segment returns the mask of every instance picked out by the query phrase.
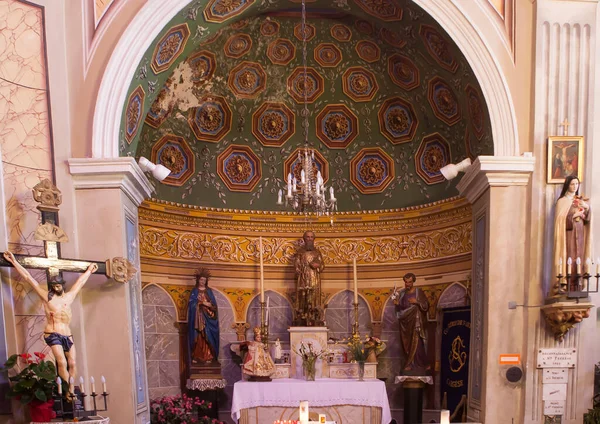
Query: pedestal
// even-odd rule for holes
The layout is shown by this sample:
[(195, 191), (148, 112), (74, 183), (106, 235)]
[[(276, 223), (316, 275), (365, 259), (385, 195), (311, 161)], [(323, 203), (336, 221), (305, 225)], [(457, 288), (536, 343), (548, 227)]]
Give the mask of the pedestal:
[(423, 390), (426, 384), (433, 384), (433, 378), (430, 376), (397, 376), (395, 380), (395, 384), (402, 384), (404, 397), (404, 411), (403, 418), (404, 424), (415, 424), (423, 422)]
[[(303, 379), (302, 366), (302, 360), (299, 355), (294, 352), (298, 351), (302, 342), (306, 344), (312, 343), (313, 349), (317, 352), (327, 349), (327, 339), (328, 331), (327, 327), (290, 327), (288, 330), (290, 334), (290, 361), (291, 365), (290, 374), (290, 378)], [(316, 367), (316, 378), (325, 377), (329, 375), (328, 365), (326, 360), (318, 359)]]
[[(226, 379), (188, 379), (186, 383), (186, 387), (188, 391), (188, 396), (194, 397), (198, 397), (199, 399), (211, 404), (211, 407), (204, 413), (212, 419), (218, 419), (218, 401), (220, 392), (226, 385)], [(201, 419), (201, 416), (197, 417)]]

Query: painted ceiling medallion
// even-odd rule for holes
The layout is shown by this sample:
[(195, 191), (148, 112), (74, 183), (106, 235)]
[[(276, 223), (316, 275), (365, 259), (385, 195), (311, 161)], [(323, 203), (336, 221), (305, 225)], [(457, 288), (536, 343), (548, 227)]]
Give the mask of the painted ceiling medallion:
[(283, 103), (266, 102), (253, 114), (252, 123), (252, 134), (264, 145), (278, 147), (283, 145), (295, 132), (295, 114)]
[(380, 35), (383, 40), (393, 47), (401, 48), (405, 46), (406, 42), (401, 38), (399, 34), (386, 28), (382, 28), (380, 31)]
[(223, 151), (217, 158), (217, 172), (220, 178), (230, 191), (243, 192), (251, 192), (260, 180), (262, 175), (260, 159), (255, 154), (250, 147), (242, 145), (234, 145), (232, 144)]
[(466, 128), (465, 133), (464, 141), (467, 154), (467, 156), (473, 160), (479, 155), (480, 148), (479, 145), (479, 140), (471, 134), (468, 128)]
[(228, 86), (233, 93), (239, 98), (251, 99), (256, 97), (265, 89), (267, 77), (265, 71), (259, 63), (244, 61), (232, 69), (229, 75), (228, 82)]
[(168, 105), (167, 109), (164, 109), (161, 105), (166, 97), (170, 90), (169, 85), (165, 85), (159, 92), (156, 99), (151, 106), (145, 118), (145, 123), (149, 125), (154, 128), (159, 128), (162, 124), (167, 118), (172, 111), (173, 105), (171, 104)]
[(293, 43), (288, 39), (278, 38), (270, 43), (267, 50), (267, 56), (273, 64), (282, 65), (286, 65), (293, 60), (296, 54), (296, 49)]
[(158, 74), (168, 69), (169, 67), (183, 51), (190, 34), (188, 25), (184, 23), (173, 27), (159, 40), (154, 49), (151, 62), (151, 67), (155, 74)]
[(192, 70), (191, 81), (196, 84), (201, 84), (211, 79), (214, 74), (216, 67), (216, 62), (214, 54), (206, 50), (205, 50), (192, 54), (187, 60)]
[(415, 166), (417, 174), (429, 185), (440, 183), (445, 180), (439, 169), (452, 162), (450, 151), (450, 147), (447, 141), (438, 133), (434, 133), (423, 138), (415, 157)]
[(380, 49), (378, 45), (374, 42), (365, 40), (361, 40), (356, 44), (355, 49), (359, 57), (368, 63), (372, 63), (377, 62), (380, 58)]
[(398, 21), (402, 19), (403, 12), (396, 0), (355, 0), (355, 3), (359, 5), (364, 11), (371, 15), (384, 21)]
[(321, 43), (315, 48), (314, 53), (314, 58), (317, 63), (324, 67), (335, 67), (341, 62), (342, 58), (342, 53), (336, 45), (332, 43)]
[(239, 30), (245, 28), (249, 23), (249, 19), (243, 19), (239, 20), (230, 24), (229, 27), (235, 30)]
[(200, 106), (190, 109), (188, 116), (188, 123), (198, 140), (212, 142), (218, 142), (230, 131), (232, 115), (229, 107), (225, 98), (218, 96), (211, 96), (207, 95), (200, 99)]
[(158, 164), (161, 164), (171, 170), (171, 174), (161, 183), (173, 186), (181, 186), (195, 173), (194, 155), (184, 138), (171, 134), (165, 134), (159, 141), (154, 144), (151, 154), (151, 161)]
[(131, 142), (137, 133), (141, 122), (143, 105), (145, 97), (145, 92), (140, 84), (130, 95), (127, 104), (125, 115), (125, 138), (128, 143), (132, 143)]
[(232, 35), (226, 42), (224, 46), (224, 50), (225, 56), (232, 58), (239, 58), (249, 52), (252, 46), (252, 41), (251, 37), (247, 34), (240, 33)]
[(449, 85), (439, 77), (435, 77), (429, 81), (428, 98), (430, 104), (436, 117), (437, 117), (448, 125), (453, 125), (460, 121), (461, 115), (458, 102), (456, 97)]
[(305, 85), (304, 67), (297, 67), (288, 78), (287, 83), (287, 89), (289, 94), (296, 102), (301, 104), (304, 103), (304, 94), (306, 89), (307, 101), (309, 103), (314, 102), (324, 91), (324, 81), (322, 77), (314, 68), (308, 67), (306, 74), (306, 88)]
[(378, 117), (380, 130), (385, 137), (393, 144), (398, 144), (411, 141), (415, 134), (418, 124), (417, 117), (411, 104), (399, 97), (394, 97), (385, 101), (378, 112)]
[(331, 27), (331, 36), (337, 40), (338, 41), (342, 42), (346, 42), (350, 41), (352, 37), (352, 33), (350, 29), (346, 25), (340, 24), (336, 24)]
[(394, 54), (388, 58), (388, 73), (393, 82), (400, 87), (408, 91), (420, 86), (420, 80), (419, 71), (415, 64), (407, 57), (399, 54)]
[(275, 35), (279, 32), (280, 26), (278, 22), (270, 20), (266, 20), (261, 23), (260, 29), (261, 35), (266, 36), (271, 36)]
[(368, 21), (366, 20), (360, 19), (355, 21), (355, 26), (358, 31), (363, 34), (370, 35), (374, 34), (374, 28), (372, 24)]
[(391, 157), (380, 148), (364, 148), (350, 161), (350, 179), (353, 185), (363, 194), (381, 193), (394, 180), (394, 163)]
[(451, 52), (449, 47), (450, 43), (437, 29), (432, 26), (422, 24), (420, 28), (420, 34), (429, 53), (440, 66), (453, 73), (458, 69), (458, 63)]
[(213, 22), (220, 23), (240, 14), (255, 2), (255, 0), (210, 0), (203, 12), (205, 18), (207, 22)]
[[(304, 147), (299, 147), (292, 152), (284, 162), (283, 173), (283, 180), (287, 182), (287, 177), (290, 173), (300, 182), (302, 165), (297, 161), (299, 153), (304, 153)], [(314, 178), (316, 178), (317, 172), (320, 171), (325, 184), (328, 182), (329, 176), (329, 167), (328, 163), (318, 149), (310, 149), (314, 154), (314, 164), (316, 169), (313, 169), (314, 173)]]
[(468, 84), (465, 90), (467, 95), (468, 103), (468, 110), (471, 123), (474, 133), (478, 140), (481, 140), (484, 134), (484, 113), (482, 101), (480, 96), (478, 92), (472, 85)]
[(342, 149), (347, 147), (358, 135), (358, 120), (355, 114), (346, 106), (342, 104), (329, 104), (316, 116), (316, 132), (319, 139), (328, 147), (334, 149)]
[[(316, 33), (315, 25), (307, 24), (305, 25), (306, 41), (310, 41), (311, 40), (315, 37)], [(294, 28), (294, 35), (298, 40), (303, 41), (302, 26), (301, 24), (297, 24)]]
[(343, 73), (342, 80), (343, 92), (354, 101), (359, 102), (366, 102), (372, 100), (379, 88), (375, 75), (370, 71), (362, 67), (350, 67)]

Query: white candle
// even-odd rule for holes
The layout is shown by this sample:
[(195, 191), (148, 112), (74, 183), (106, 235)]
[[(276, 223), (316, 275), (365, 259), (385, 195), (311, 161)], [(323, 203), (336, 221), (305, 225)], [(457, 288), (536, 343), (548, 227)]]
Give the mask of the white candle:
[(308, 423), (309, 419), (309, 408), (308, 401), (302, 401), (300, 402), (299, 413), (299, 421), (302, 423)]
[(267, 326), (268, 326), (269, 320), (269, 302), (270, 298), (268, 297), (267, 296), (266, 307), (266, 314), (265, 321)]
[(95, 382), (95, 380), (93, 376), (91, 376), (90, 379), (91, 387), (91, 391), (92, 393), (96, 393)]
[(61, 395), (62, 393), (62, 380), (59, 376), (58, 378), (57, 376), (56, 381), (58, 388), (58, 394)]
[(294, 176), (293, 181), (293, 192), (297, 192), (297, 180)]
[(576, 260), (576, 266), (577, 274), (580, 275), (581, 273), (581, 258), (577, 257)]
[(330, 194), (331, 200), (335, 200), (334, 193), (334, 189), (332, 185), (330, 188)]
[(69, 379), (69, 390), (72, 394), (74, 391), (74, 378), (71, 376)]
[(80, 390), (83, 395), (85, 392), (85, 387), (84, 380), (83, 376), (80, 376), (79, 380), (80, 386)]
[(600, 274), (600, 257), (598, 257), (596, 263), (596, 275)]
[(562, 274), (563, 270), (563, 261), (562, 256), (560, 259), (559, 257), (558, 274)]
[(591, 273), (591, 258), (588, 257), (586, 260), (585, 265), (585, 273)]
[(305, 184), (306, 181), (304, 169), (302, 169), (301, 172), (301, 183), (304, 184)]
[(264, 302), (264, 280), (263, 259), (263, 250), (262, 237), (259, 237), (259, 249), (260, 271), (260, 303)]
[(567, 260), (567, 274), (569, 274), (570, 276), (572, 269), (572, 259), (569, 257)]
[(107, 393), (107, 389), (106, 380), (104, 376), (101, 376), (101, 380), (102, 384), (103, 393)]
[(448, 410), (441, 410), (440, 423), (441, 424), (449, 424), (450, 422), (450, 411)]
[(353, 262), (354, 290), (354, 303), (357, 304), (358, 302), (358, 298), (357, 279), (357, 273), (356, 258), (353, 258)]
[[(278, 192), (278, 198), (277, 203), (278, 205), (282, 205), (282, 191), (281, 188)], [(290, 191), (291, 189), (290, 185), (288, 185), (288, 195), (291, 195)]]

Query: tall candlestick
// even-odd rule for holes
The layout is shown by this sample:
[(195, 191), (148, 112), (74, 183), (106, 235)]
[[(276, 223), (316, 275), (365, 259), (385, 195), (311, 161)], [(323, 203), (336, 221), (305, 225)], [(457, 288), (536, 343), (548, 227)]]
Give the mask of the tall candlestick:
[(260, 271), (260, 303), (264, 302), (264, 280), (263, 259), (263, 250), (262, 237), (259, 237), (259, 249)]
[(58, 394), (61, 395), (62, 393), (62, 380), (59, 376), (58, 378), (57, 376), (56, 381), (58, 388)]
[(266, 306), (265, 323), (267, 326), (268, 328), (269, 320), (269, 302), (270, 298), (268, 297), (267, 296)]
[(102, 387), (103, 389), (103, 393), (107, 393), (107, 388), (106, 381), (104, 376), (101, 376)]
[(80, 391), (83, 395), (85, 392), (85, 387), (83, 375), (79, 377), (80, 389)]
[(358, 299), (357, 272), (356, 258), (353, 258), (353, 266), (354, 286), (354, 302), (355, 304), (358, 303)]
[(96, 393), (95, 382), (95, 380), (93, 376), (91, 376), (90, 379), (91, 387), (91, 391), (92, 393)]

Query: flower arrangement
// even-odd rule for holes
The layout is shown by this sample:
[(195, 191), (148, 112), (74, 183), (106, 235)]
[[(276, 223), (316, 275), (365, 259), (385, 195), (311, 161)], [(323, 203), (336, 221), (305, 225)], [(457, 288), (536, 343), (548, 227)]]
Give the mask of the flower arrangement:
[(321, 350), (317, 351), (313, 348), (313, 344), (309, 341), (306, 345), (302, 341), (298, 350), (293, 348), (293, 351), (301, 357), (304, 371), (306, 379), (311, 381), (315, 381), (315, 375), (316, 371), (315, 367), (317, 359), (326, 357), (330, 355), (330, 351), (326, 349)]
[(358, 338), (352, 338), (348, 344), (348, 351), (351, 355), (353, 361), (360, 362), (364, 362), (368, 358), (369, 350), (365, 348), (365, 344)]
[(353, 360), (359, 362), (367, 361), (376, 362), (376, 356), (385, 350), (386, 346), (385, 342), (376, 337), (370, 336), (367, 335), (363, 343), (359, 338), (351, 339), (348, 345), (348, 351), (352, 356)]
[[(19, 399), (22, 404), (29, 404), (36, 401), (41, 402), (48, 402), (52, 400), (53, 393), (59, 389), (55, 380), (57, 375), (56, 367), (52, 361), (45, 360), (46, 355), (40, 352), (34, 352), (33, 357), (30, 353), (16, 354), (11, 355), (5, 363), (2, 370), (5, 371), (16, 369), (16, 374), (8, 378), (13, 383), (8, 391), (7, 396)], [(27, 365), (21, 369), (21, 364)]]
[(200, 418), (200, 411), (205, 411), (212, 408), (212, 404), (199, 399), (184, 395), (167, 396), (150, 401), (151, 424), (223, 424), (216, 419), (212, 419), (206, 416)]
[(372, 352), (375, 356), (377, 356), (385, 350), (387, 346), (386, 345), (382, 340), (376, 337), (372, 336), (367, 336), (364, 344), (365, 348), (369, 350), (369, 354), (370, 353)]

